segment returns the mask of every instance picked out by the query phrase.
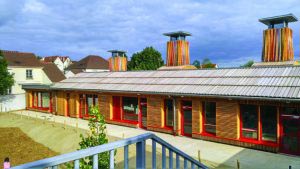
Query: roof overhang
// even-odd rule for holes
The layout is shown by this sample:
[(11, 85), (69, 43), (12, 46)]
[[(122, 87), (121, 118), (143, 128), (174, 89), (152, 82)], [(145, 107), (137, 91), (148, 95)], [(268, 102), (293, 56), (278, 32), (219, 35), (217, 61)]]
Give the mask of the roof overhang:
[(50, 90), (51, 88), (50, 89), (51, 85), (49, 84), (50, 85), (40, 84), (22, 84), (22, 89), (28, 90), (29, 89), (44, 90)]
[(192, 36), (192, 34), (188, 32), (182, 31), (176, 31), (178, 32), (173, 32), (165, 33), (162, 35), (169, 36), (173, 36), (171, 37), (178, 36)]

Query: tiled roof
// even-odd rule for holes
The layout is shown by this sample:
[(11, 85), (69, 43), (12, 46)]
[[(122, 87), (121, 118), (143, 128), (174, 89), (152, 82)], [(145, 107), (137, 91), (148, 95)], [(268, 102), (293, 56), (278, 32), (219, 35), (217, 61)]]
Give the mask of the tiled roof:
[(22, 52), (14, 51), (9, 51), (3, 50), (2, 52), (5, 60), (7, 60), (8, 64), (8, 66), (13, 66), (30, 67), (43, 67), (43, 65), (41, 63), (33, 53)]
[(68, 70), (77, 69), (109, 69), (108, 61), (103, 58), (99, 56), (94, 55), (90, 55), (84, 58), (79, 61), (72, 64), (67, 68)]
[(66, 56), (46, 56), (48, 57), (44, 57), (44, 62), (53, 62), (58, 58), (63, 62), (64, 62), (70, 57)]
[(43, 63), (44, 67), (43, 70), (49, 79), (53, 82), (58, 82), (63, 80), (66, 79), (65, 75), (62, 73), (54, 63), (44, 63), (46, 62)]
[(75, 76), (55, 84), (52, 88), (67, 90), (87, 90), (96, 91), (119, 92), (125, 92), (155, 94), (182, 95), (204, 96), (221, 97), (240, 97), (255, 98), (278, 99), (295, 99), (300, 101), (300, 67), (296, 66), (288, 66), (284, 67), (263, 67), (241, 68), (207, 69), (192, 70), (156, 71), (106, 72), (96, 72), (90, 73), (86, 72), (80, 73)]

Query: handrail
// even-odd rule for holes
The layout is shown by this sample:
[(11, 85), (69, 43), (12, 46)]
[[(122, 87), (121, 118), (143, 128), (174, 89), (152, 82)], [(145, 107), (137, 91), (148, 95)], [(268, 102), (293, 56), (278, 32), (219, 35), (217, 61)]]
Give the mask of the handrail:
[[(136, 153), (137, 159), (137, 166), (145, 166), (145, 141), (151, 138), (154, 145), (152, 145), (152, 150), (155, 152), (151, 152), (156, 154), (156, 150), (153, 147), (156, 148), (155, 143), (156, 142), (162, 145), (163, 149), (165, 148), (169, 149), (170, 152), (174, 152), (175, 154), (180, 156), (184, 158), (186, 164), (186, 160), (191, 162), (191, 165), (206, 169), (207, 167), (185, 153), (168, 143), (152, 133), (146, 133), (140, 135), (125, 139), (93, 147), (81, 150), (48, 158), (28, 163), (11, 168), (14, 169), (37, 168), (55, 167), (61, 164), (63, 164), (71, 161), (75, 161), (75, 168), (79, 168), (79, 160), (86, 157), (92, 156), (96, 159), (98, 159), (98, 154), (108, 151), (112, 153), (116, 148), (124, 147), (124, 152), (128, 152), (128, 146), (132, 144), (137, 144), (137, 155)], [(113, 155), (110, 155), (110, 162), (113, 163), (114, 157)], [(144, 164), (140, 165), (139, 163), (144, 160)], [(124, 154), (125, 158), (128, 158), (128, 154)], [(95, 165), (97, 165), (95, 168), (99, 168), (98, 167), (98, 160)], [(128, 159), (123, 159), (127, 161), (126, 162), (128, 167)], [(112, 163), (110, 168), (114, 168)], [(176, 160), (177, 162), (177, 155)]]

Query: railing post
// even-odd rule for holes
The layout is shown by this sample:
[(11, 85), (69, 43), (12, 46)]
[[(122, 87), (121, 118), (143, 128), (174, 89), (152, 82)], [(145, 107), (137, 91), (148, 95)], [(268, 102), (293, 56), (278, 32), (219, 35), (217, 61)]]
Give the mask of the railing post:
[(128, 161), (128, 146), (127, 144), (124, 148), (124, 169), (128, 169), (129, 168)]
[(195, 166), (193, 162), (191, 162), (191, 169), (195, 169)]
[(114, 169), (114, 150), (110, 150), (110, 169)]
[(187, 169), (187, 159), (184, 158), (184, 169)]
[(75, 160), (74, 165), (74, 169), (79, 169), (80, 168), (79, 161), (80, 160)]
[(94, 154), (96, 155), (93, 155), (93, 169), (98, 169), (98, 154)]
[(169, 151), (169, 169), (173, 169), (173, 152), (170, 148)]
[(180, 161), (179, 156), (176, 152), (176, 169), (180, 169)]
[(145, 162), (146, 157), (145, 146), (145, 141), (140, 141), (142, 142), (137, 142), (136, 145), (136, 168), (146, 168), (146, 160)]
[(152, 169), (156, 169), (156, 143), (153, 139), (152, 142)]
[(162, 144), (162, 169), (166, 169), (166, 149)]

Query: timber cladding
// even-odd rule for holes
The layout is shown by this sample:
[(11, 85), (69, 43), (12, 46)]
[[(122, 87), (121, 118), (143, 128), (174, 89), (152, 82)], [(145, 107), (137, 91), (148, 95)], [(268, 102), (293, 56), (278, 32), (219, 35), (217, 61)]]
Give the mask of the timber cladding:
[(237, 139), (238, 137), (238, 128), (239, 128), (237, 120), (239, 112), (239, 104), (236, 102), (222, 101), (220, 101), (216, 103), (216, 135), (217, 137), (233, 139)]
[(69, 106), (68, 107), (70, 116), (73, 117), (78, 117), (77, 106), (80, 106), (77, 104), (77, 100), (79, 100), (79, 97), (77, 95), (79, 94), (72, 92), (74, 93), (69, 93), (70, 97), (69, 98), (69, 104), (68, 102)]
[(61, 91), (58, 91), (56, 94), (57, 110), (56, 109), (57, 115), (65, 116), (66, 110), (66, 96), (65, 92)]
[(147, 126), (150, 127), (163, 127), (163, 122), (162, 124), (163, 116), (163, 112), (161, 107), (162, 105), (163, 99), (159, 96), (152, 96), (147, 98), (147, 110), (149, 113), (147, 115)]
[(192, 102), (192, 133), (201, 133), (201, 122), (202, 106), (202, 102), (199, 100), (193, 99)]
[(110, 120), (110, 105), (111, 97), (113, 96), (107, 95), (98, 95), (98, 98), (100, 113), (103, 114), (103, 115), (106, 120)]

